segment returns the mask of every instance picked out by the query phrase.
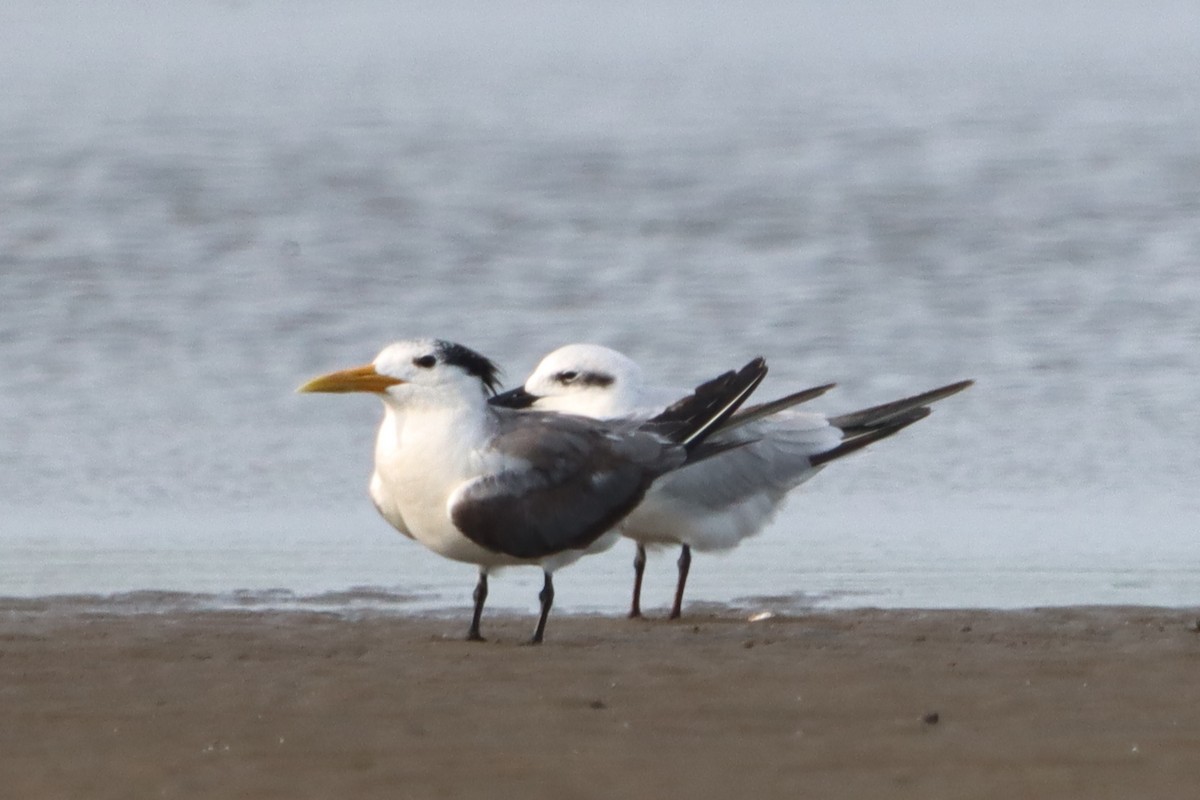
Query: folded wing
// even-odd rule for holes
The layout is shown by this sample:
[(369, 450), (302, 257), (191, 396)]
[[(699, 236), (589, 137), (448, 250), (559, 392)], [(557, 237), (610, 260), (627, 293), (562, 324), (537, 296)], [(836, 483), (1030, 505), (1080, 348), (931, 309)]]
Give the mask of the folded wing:
[(536, 412), (522, 412), (501, 415), (502, 428), (491, 445), (506, 458), (506, 469), (467, 482), (449, 498), (451, 520), (464, 535), (486, 549), (520, 558), (539, 558), (568, 549), (586, 548), (634, 508), (657, 476), (684, 463), (684, 449), (651, 434), (634, 431), (619, 431), (582, 418)]

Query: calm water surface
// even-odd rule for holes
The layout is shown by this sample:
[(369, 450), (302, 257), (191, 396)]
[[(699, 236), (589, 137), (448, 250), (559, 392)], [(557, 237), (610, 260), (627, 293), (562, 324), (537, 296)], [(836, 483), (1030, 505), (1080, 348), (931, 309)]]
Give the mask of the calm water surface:
[[(0, 595), (158, 591), (202, 593), (212, 602), (446, 608), (467, 603), (474, 570), (440, 560), (390, 531), (365, 499), (377, 405), (370, 397), (297, 397), (293, 388), (315, 373), (364, 362), (393, 339), (431, 334), (464, 342), (500, 360), (510, 383), (521, 380), (542, 353), (568, 341), (599, 341), (629, 352), (667, 383), (685, 387), (760, 353), (772, 366), (765, 393), (838, 381), (814, 407), (832, 414), (970, 376), (978, 387), (939, 406), (932, 419), (809, 482), (770, 529), (729, 556), (696, 558), (690, 596), (752, 608), (1100, 603), (1200, 604), (1200, 413), (1200, 101), (1195, 89), (1200, 11), (1188, 4), (1016, 7), (953, 19), (916, 0), (880, 16), (863, 5), (749, 3), (735, 19), (713, 6), (665, 3), (563, 8), (513, 2), (412, 8), (364, 1), (332, 6), (185, 1), (162, 8), (16, 1), (0, 12), (0, 582)], [(557, 598), (562, 608), (620, 610), (626, 601), (631, 548), (623, 546), (563, 573)], [(532, 608), (539, 575), (518, 569), (493, 582), (495, 604)], [(673, 554), (652, 561), (648, 597), (666, 604), (673, 580)]]

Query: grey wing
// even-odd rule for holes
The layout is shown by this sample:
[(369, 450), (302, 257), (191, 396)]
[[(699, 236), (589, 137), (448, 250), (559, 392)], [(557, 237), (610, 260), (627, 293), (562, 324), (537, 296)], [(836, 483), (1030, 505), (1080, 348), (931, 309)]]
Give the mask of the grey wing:
[[(754, 442), (681, 469), (667, 476), (656, 489), (678, 497), (682, 500), (715, 510), (722, 509), (763, 493), (780, 498), (820, 470), (811, 463), (813, 458), (838, 446), (842, 437), (841, 431), (830, 425), (823, 415), (785, 412), (763, 421), (747, 425), (737, 431), (737, 437), (755, 437)], [(713, 437), (710, 442), (720, 443), (725, 437)]]
[(599, 423), (565, 415), (520, 412), (517, 419), (501, 414), (502, 428), (490, 445), (504, 456), (509, 466), (500, 471), (474, 479), (456, 491), (449, 504), (452, 522), (465, 536), (486, 549), (519, 558), (536, 559), (570, 549), (584, 549), (636, 507), (656, 477), (684, 462), (684, 449), (642, 432), (618, 432)]

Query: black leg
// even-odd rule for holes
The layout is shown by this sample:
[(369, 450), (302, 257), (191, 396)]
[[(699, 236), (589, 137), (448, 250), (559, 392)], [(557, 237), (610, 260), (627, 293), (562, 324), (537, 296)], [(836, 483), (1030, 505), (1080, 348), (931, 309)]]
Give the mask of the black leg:
[(678, 562), (678, 582), (673, 606), (669, 616), (670, 619), (678, 619), (681, 615), (682, 603), (684, 591), (690, 567), (691, 559), (690, 547), (684, 543)]
[(480, 632), (480, 623), (483, 607), (488, 594), (488, 577), (487, 572), (480, 570), (478, 582), (473, 592), (474, 608), (471, 624), (467, 636), (467, 641), (486, 641)]
[(644, 545), (638, 542), (635, 558), (633, 564), (635, 572), (635, 577), (631, 607), (629, 614), (629, 618), (640, 618), (642, 615), (640, 607), (640, 596), (642, 588), (643, 578), (646, 561), (646, 553)]
[(544, 586), (539, 595), (539, 599), (541, 602), (541, 611), (538, 623), (532, 638), (529, 644), (538, 644), (542, 643), (548, 615), (553, 603), (554, 595), (554, 590), (552, 576), (549, 572), (544, 572)]

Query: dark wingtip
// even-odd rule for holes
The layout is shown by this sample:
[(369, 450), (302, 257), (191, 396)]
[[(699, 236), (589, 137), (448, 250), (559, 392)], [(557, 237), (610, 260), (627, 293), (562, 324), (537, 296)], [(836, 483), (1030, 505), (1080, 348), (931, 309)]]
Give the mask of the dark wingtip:
[(847, 439), (832, 449), (816, 455), (810, 459), (810, 464), (815, 467), (843, 457), (866, 447), (876, 442), (889, 437), (920, 420), (929, 416), (933, 411), (928, 407), (919, 407), (907, 410), (893, 417), (878, 427)]
[(829, 418), (829, 423), (848, 432), (863, 428), (872, 428), (899, 416), (914, 408), (928, 405), (956, 394), (974, 385), (974, 380), (965, 380), (950, 384), (903, 399)]
[(744, 406), (722, 425), (722, 430), (727, 431), (773, 415), (792, 407), (820, 397), (835, 387), (837, 383), (829, 383), (790, 394), (781, 398), (752, 406)]
[(975, 385), (976, 381), (973, 379), (966, 379), (958, 382), (953, 383), (934, 391), (938, 393), (938, 399), (951, 396)]
[(758, 356), (736, 371), (730, 371), (700, 385), (689, 395), (673, 404), (645, 424), (657, 429), (690, 449), (701, 442), (733, 414), (761, 382), (767, 373), (766, 360)]

